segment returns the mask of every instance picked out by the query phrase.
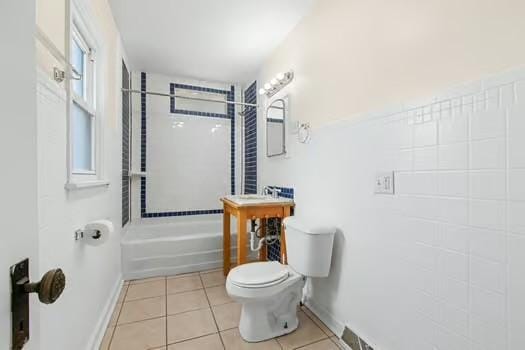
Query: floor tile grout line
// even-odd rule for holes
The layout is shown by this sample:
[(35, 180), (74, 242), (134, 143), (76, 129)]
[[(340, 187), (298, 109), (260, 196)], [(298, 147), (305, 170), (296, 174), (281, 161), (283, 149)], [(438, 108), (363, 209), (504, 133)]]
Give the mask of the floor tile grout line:
[(122, 304), (131, 303), (140, 301), (150, 299), (161, 298), (166, 295), (162, 294), (161, 295), (151, 296), (140, 298), (128, 300), (123, 302)]
[(319, 339), (308, 343), (297, 347), (294, 347), (291, 349), (296, 350), (309, 346), (326, 340), (329, 340), (329, 337), (324, 337), (326, 338)]
[[(214, 314), (212, 306), (207, 293), (206, 288), (204, 288), (204, 292), (213, 318), (215, 325), (219, 335), (219, 338), (221, 342), (223, 349), (225, 349), (225, 346), (222, 338), (220, 334), (220, 330), (216, 319)], [(199, 272), (199, 277), (201, 281), (201, 283), (204, 287), (204, 285), (201, 274)]]
[[(310, 343), (305, 344), (298, 347), (292, 348), (295, 350), (299, 349), (303, 347), (308, 346), (327, 339), (330, 339), (330, 336), (327, 335), (307, 314), (302, 310), (299, 311), (302, 312), (311, 320), (311, 321), (315, 326), (321, 330), (321, 332), (326, 336), (321, 339), (319, 339)], [(281, 338), (289, 334), (292, 334), (293, 332), (286, 334), (275, 338), (281, 347), (283, 349), (284, 349), (283, 345), (279, 342), (279, 338)], [(294, 332), (298, 329), (299, 329), (300, 323), (298, 327)]]
[(304, 345), (302, 345), (298, 347), (293, 348), (293, 350), (299, 350), (305, 347), (312, 345), (328, 340), (331, 342), (330, 338), (323, 338)]
[[(129, 300), (125, 300), (120, 304), (123, 304), (129, 302), (133, 302), (146, 299), (158, 298), (167, 295), (176, 295), (185, 293), (192, 292), (204, 289), (206, 288), (197, 288), (199, 289), (194, 289), (178, 292), (174, 293), (164, 293), (160, 295), (151, 296), (143, 297)], [(166, 287), (166, 292), (167, 292), (167, 288)]]
[[(122, 311), (123, 306), (126, 298), (129, 287), (129, 284), (123, 284), (121, 290), (121, 292), (125, 289), (122, 302), (119, 309), (116, 321), (115, 320), (115, 325), (112, 326), (113, 328), (108, 346), (108, 350), (111, 349), (111, 345), (113, 340), (118, 323), (118, 320)], [(115, 306), (116, 307), (119, 305), (118, 300)], [(116, 310), (113, 310), (112, 312), (112, 313)], [(111, 318), (110, 321), (111, 323)]]
[(195, 309), (187, 310), (175, 313), (169, 313), (165, 316), (177, 316), (183, 314), (192, 312), (199, 311), (207, 309), (210, 309), (209, 305), (208, 307), (200, 307)]
[(180, 344), (186, 342), (187, 342), (202, 338), (212, 335), (219, 334), (219, 332), (211, 332), (213, 333), (209, 333), (194, 337), (169, 343), (169, 341), (166, 345), (166, 347), (171, 346), (169, 345)]
[(331, 342), (332, 341), (335, 344), (338, 349), (342, 349), (341, 345), (333, 339), (332, 338), (340, 339), (335, 336), (334, 336), (329, 338)]
[[(301, 309), (301, 310), (316, 326), (321, 329), (321, 331), (329, 337), (331, 337), (333, 334), (335, 337), (335, 333), (334, 335), (332, 331), (332, 335), (329, 334), (323, 330), (323, 328), (319, 326), (315, 320), (311, 317), (310, 316), (308, 313), (304, 312), (305, 311)], [(329, 329), (320, 319), (319, 321), (328, 329)], [(310, 309), (305, 306), (309, 311), (313, 313)]]
[(149, 318), (133, 321), (120, 324), (118, 324), (114, 326), (115, 328), (123, 326), (128, 326), (126, 325), (134, 324), (146, 321), (150, 321), (162, 318), (167, 318), (167, 315), (163, 315), (161, 316), (151, 317)]
[(168, 278), (164, 276), (165, 277), (159, 276), (161, 277), (154, 277), (142, 279), (125, 281), (129, 285), (137, 285), (147, 283), (156, 282), (160, 281), (164, 279), (165, 280)]
[(167, 295), (176, 295), (186, 293), (192, 292), (200, 290), (205, 289), (204, 287), (200, 288), (199, 288), (187, 290), (173, 293), (173, 292), (171, 293), (167, 292)]
[(167, 350), (168, 346), (168, 303), (168, 282), (166, 277), (165, 282), (165, 299), (164, 297), (165, 303), (165, 311), (166, 315), (165, 326), (165, 342), (164, 346), (166, 350)]

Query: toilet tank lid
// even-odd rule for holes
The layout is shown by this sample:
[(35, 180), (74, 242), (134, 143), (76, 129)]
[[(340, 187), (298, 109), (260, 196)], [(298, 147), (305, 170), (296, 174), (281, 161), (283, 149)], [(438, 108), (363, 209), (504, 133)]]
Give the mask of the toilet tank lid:
[(303, 218), (299, 218), (295, 216), (289, 216), (291, 217), (286, 217), (283, 221), (285, 228), (289, 227), (302, 232), (309, 234), (334, 234), (337, 229), (333, 226), (327, 225), (317, 221), (309, 219)]

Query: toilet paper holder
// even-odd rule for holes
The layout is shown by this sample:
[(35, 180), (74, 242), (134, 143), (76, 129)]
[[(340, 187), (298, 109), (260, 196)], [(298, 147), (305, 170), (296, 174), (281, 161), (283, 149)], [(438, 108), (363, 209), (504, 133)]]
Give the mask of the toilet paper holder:
[(74, 233), (74, 239), (77, 241), (84, 238), (85, 237), (89, 237), (93, 239), (97, 239), (101, 238), (102, 235), (100, 230), (94, 229), (76, 229)]

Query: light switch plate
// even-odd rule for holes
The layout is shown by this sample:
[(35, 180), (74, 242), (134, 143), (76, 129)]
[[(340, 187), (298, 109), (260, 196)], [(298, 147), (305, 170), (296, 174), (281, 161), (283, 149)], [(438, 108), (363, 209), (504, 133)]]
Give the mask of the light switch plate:
[(378, 194), (394, 194), (394, 172), (380, 172), (376, 175), (375, 186), (375, 193)]

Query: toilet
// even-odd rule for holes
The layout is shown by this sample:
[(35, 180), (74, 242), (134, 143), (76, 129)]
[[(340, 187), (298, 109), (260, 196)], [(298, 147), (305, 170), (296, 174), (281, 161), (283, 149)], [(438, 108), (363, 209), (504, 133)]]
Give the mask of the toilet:
[(325, 277), (329, 274), (335, 228), (313, 224), (295, 217), (286, 217), (284, 221), (288, 266), (275, 261), (255, 262), (241, 265), (233, 268), (227, 276), (226, 289), (229, 296), (234, 300), (242, 305), (239, 328), (240, 334), (246, 342), (259, 342), (292, 332), (298, 327), (297, 307), (302, 297), (302, 291), (307, 277)]

